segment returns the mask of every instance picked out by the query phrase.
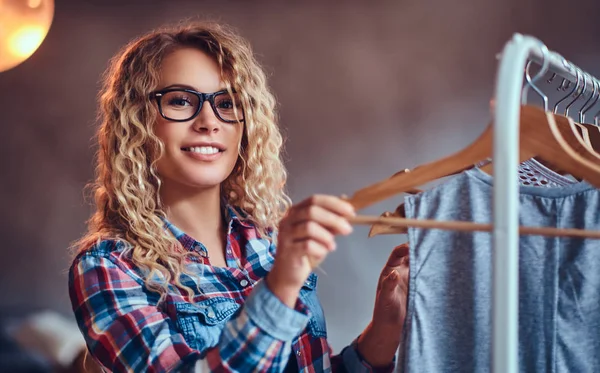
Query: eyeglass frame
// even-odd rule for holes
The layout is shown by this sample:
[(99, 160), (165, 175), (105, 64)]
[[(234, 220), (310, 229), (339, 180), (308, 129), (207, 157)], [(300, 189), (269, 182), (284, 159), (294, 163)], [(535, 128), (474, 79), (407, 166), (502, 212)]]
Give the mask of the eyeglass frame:
[[(186, 88), (169, 88), (160, 90), (150, 93), (150, 98), (156, 101), (161, 117), (167, 120), (175, 122), (186, 122), (194, 119), (199, 115), (205, 102), (208, 101), (216, 117), (223, 122), (228, 123), (245, 123), (245, 116), (242, 109), (243, 120), (227, 120), (221, 117), (216, 107), (214, 97), (231, 92), (225, 89), (223, 90), (211, 93), (204, 93)], [(165, 94), (177, 91), (190, 93), (196, 95), (199, 99), (198, 107), (193, 115), (187, 119), (172, 119), (165, 116), (163, 112), (161, 101)], [(237, 93), (233, 89), (231, 93)]]

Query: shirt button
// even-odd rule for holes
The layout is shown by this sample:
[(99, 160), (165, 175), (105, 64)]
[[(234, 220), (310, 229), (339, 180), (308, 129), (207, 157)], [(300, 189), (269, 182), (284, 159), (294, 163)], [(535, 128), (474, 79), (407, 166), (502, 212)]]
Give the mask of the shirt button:
[(216, 316), (214, 310), (211, 308), (209, 308), (207, 314), (208, 317), (210, 318), (214, 318)]
[(301, 356), (301, 354), (302, 354), (300, 350), (299, 350), (296, 352), (297, 356)]
[(247, 286), (249, 282), (245, 279), (243, 279), (240, 281), (240, 285), (243, 287), (246, 287)]

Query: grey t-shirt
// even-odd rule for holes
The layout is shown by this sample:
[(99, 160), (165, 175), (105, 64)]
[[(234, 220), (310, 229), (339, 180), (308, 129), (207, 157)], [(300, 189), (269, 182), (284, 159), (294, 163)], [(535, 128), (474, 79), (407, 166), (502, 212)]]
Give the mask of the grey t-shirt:
[[(408, 234), (410, 245), (410, 274), (408, 307), (404, 333), (404, 346), (399, 355), (398, 372), (486, 372), (491, 370), (492, 234), (485, 232), (463, 232), (410, 228)], [(520, 236), (519, 247), (519, 366), (521, 372), (600, 372), (600, 240), (530, 236)], [(407, 218), (468, 221), (483, 223), (491, 223), (492, 195), (492, 178), (477, 168), (460, 174), (428, 191), (404, 197)], [(600, 191), (584, 182), (557, 188), (549, 188), (520, 186), (519, 217), (521, 225), (600, 230)]]

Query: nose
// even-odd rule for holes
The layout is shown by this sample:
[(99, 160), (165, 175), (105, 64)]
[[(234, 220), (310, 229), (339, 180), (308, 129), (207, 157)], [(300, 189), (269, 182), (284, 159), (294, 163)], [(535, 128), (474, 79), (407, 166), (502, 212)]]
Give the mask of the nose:
[(194, 129), (199, 132), (218, 132), (220, 126), (220, 122), (213, 111), (211, 106), (209, 102), (205, 101), (202, 106), (200, 112), (196, 118), (193, 125)]

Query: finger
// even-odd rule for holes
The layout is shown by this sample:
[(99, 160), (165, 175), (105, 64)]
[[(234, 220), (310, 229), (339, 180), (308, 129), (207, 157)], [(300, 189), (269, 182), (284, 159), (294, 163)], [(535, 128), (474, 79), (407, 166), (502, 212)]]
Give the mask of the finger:
[(314, 195), (304, 200), (297, 205), (296, 206), (300, 209), (310, 206), (319, 206), (336, 214), (346, 217), (351, 217), (355, 216), (355, 210), (352, 204), (338, 197), (329, 195)]
[(293, 244), (293, 249), (295, 253), (303, 257), (307, 258), (313, 269), (317, 267), (326, 257), (329, 252), (327, 248), (318, 242), (314, 240), (308, 240), (298, 241)]
[(392, 270), (384, 279), (381, 285), (381, 291), (385, 293), (390, 293), (394, 292), (397, 287), (400, 283), (401, 282), (401, 278), (400, 274), (396, 270)]
[(391, 253), (387, 261), (386, 266), (389, 267), (396, 267), (402, 265), (405, 260), (404, 258), (408, 256), (409, 252), (409, 247), (408, 243), (403, 243), (403, 244), (396, 246)]
[(402, 258), (401, 261), (400, 267), (409, 267), (410, 262), (409, 261), (409, 256), (406, 256)]
[(331, 232), (319, 224), (314, 221), (308, 221), (298, 224), (293, 228), (292, 239), (294, 242), (308, 240), (314, 240), (323, 245), (329, 250), (335, 250), (336, 245), (334, 237)]
[(352, 232), (352, 227), (348, 221), (343, 217), (318, 205), (310, 205), (298, 211), (297, 215), (291, 219), (290, 223), (294, 226), (309, 221), (313, 221), (329, 230), (334, 234), (348, 234)]
[(410, 271), (410, 269), (408, 265), (404, 265), (394, 269), (399, 275), (401, 280), (403, 280), (403, 281), (408, 279)]

